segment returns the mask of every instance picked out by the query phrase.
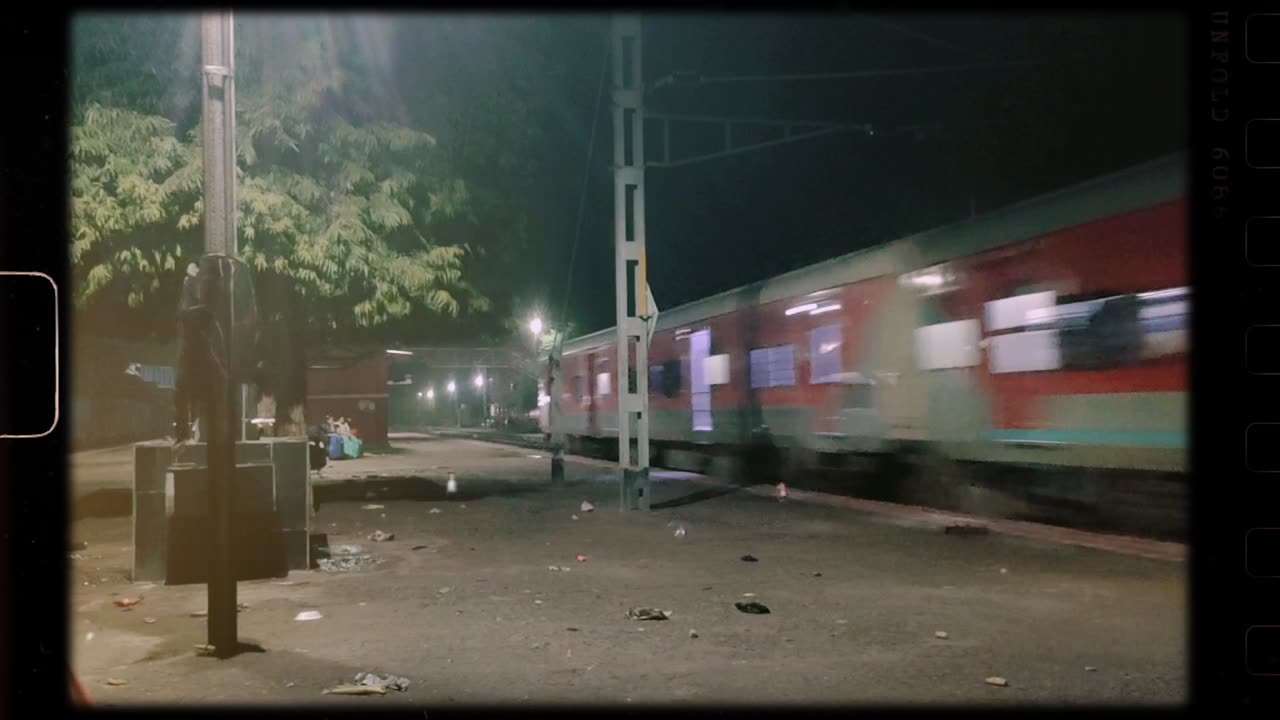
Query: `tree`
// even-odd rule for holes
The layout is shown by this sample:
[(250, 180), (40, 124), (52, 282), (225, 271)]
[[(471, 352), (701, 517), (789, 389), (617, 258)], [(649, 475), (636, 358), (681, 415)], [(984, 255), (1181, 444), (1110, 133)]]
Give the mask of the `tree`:
[[(468, 185), (449, 173), (432, 135), (389, 119), (377, 95), (385, 90), (368, 58), (355, 51), (355, 27), (326, 19), (240, 16), (236, 21), (240, 256), (254, 269), (269, 371), (262, 381), (263, 393), (274, 400), (277, 427), (288, 433), (300, 433), (305, 392), (305, 346), (340, 333), (423, 312), (450, 317), (487, 310), (488, 300), (462, 277), (466, 246), (447, 240), (451, 227), (471, 213)], [(136, 76), (143, 67), (166, 67), (165, 54), (191, 55), (189, 43), (164, 41), (164, 37), (191, 38), (196, 16), (138, 18), (88, 17), (76, 27), (76, 68), (96, 67), (75, 81), (72, 138), (72, 249), (76, 301), (82, 307), (123, 292), (132, 308), (164, 295), (180, 278), (177, 265), (200, 254), (202, 163), (198, 127), (182, 132), (180, 123), (191, 124), (191, 99), (151, 73), (151, 81)], [(197, 89), (198, 75), (179, 73)]]

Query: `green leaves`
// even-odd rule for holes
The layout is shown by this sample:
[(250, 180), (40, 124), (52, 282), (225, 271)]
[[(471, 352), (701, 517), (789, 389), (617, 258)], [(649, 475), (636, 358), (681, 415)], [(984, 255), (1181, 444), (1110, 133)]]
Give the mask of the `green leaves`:
[[(305, 308), (314, 327), (371, 326), (420, 311), (455, 316), (464, 310), (481, 311), (488, 306), (477, 290), (464, 282), (465, 249), (436, 243), (440, 223), (469, 216), (471, 197), (466, 183), (446, 171), (433, 135), (377, 116), (362, 104), (370, 79), (358, 68), (338, 67), (344, 38), (336, 22), (318, 16), (296, 22), (271, 16), (241, 16), (237, 23), (237, 132), (239, 229), (242, 257), (257, 273), (308, 299)], [(190, 48), (177, 41), (154, 42), (145, 32), (165, 32), (186, 38), (195, 16), (175, 16), (152, 22), (130, 16), (95, 16), (76, 25), (77, 99), (71, 138), (71, 222), (76, 301), (82, 305), (103, 297), (109, 288), (120, 287), (130, 308), (144, 306), (157, 293), (180, 282), (179, 265), (201, 253), (196, 230), (203, 221), (203, 161), (199, 126), (179, 136), (172, 83), (192, 88), (198, 109), (198, 56), (188, 57)], [(175, 55), (190, 64), (191, 72), (170, 69)]]

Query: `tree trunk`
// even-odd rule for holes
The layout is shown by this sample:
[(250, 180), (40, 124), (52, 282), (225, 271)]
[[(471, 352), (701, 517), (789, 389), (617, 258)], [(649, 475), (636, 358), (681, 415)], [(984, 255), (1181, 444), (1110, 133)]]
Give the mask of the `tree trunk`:
[(273, 274), (264, 274), (259, 277), (260, 317), (262, 321), (260, 346), (262, 370), (259, 376), (260, 397), (258, 411), (260, 417), (275, 417), (274, 435), (278, 437), (306, 437), (308, 426), (305, 415), (307, 365), (306, 361), (304, 335), (301, 327), (306, 318), (299, 312), (290, 281)]

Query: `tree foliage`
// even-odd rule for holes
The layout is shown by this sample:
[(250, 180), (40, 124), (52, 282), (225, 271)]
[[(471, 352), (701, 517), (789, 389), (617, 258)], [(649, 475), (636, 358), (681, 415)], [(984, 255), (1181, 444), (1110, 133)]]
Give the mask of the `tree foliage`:
[[(373, 62), (354, 48), (362, 25), (319, 18), (244, 16), (237, 18), (237, 132), (240, 253), (263, 285), (276, 287), (263, 298), (291, 295), (307, 326), (322, 328), (371, 326), (421, 309), (449, 316), (487, 309), (488, 301), (463, 276), (468, 247), (446, 237), (449, 226), (473, 215), (471, 186), (449, 168), (432, 134), (399, 121)], [(77, 303), (90, 305), (110, 288), (126, 288), (129, 306), (140, 306), (180, 277), (179, 264), (201, 253), (203, 160), (198, 116), (198, 16), (131, 17), (114, 15), (79, 19), (75, 33), (71, 183), (72, 252)], [(166, 78), (159, 68), (175, 68), (178, 79)]]

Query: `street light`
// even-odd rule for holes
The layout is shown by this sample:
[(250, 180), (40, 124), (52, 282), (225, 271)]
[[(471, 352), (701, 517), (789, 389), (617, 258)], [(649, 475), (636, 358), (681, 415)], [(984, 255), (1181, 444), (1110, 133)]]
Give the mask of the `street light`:
[(484, 379), (482, 375), (478, 374), (474, 379), (474, 383), (477, 388), (480, 388), (484, 386)]
[(534, 317), (530, 323), (530, 329), (535, 338), (541, 335), (543, 324), (540, 317)]
[(447, 386), (447, 391), (451, 394), (456, 393), (456, 384), (452, 381), (450, 381)]
[[(430, 388), (426, 391), (426, 397), (429, 399), (434, 399), (434, 390)], [(419, 393), (420, 397), (423, 393)]]
[(418, 392), (417, 395), (420, 398), (424, 397), (423, 396), (423, 392)]

